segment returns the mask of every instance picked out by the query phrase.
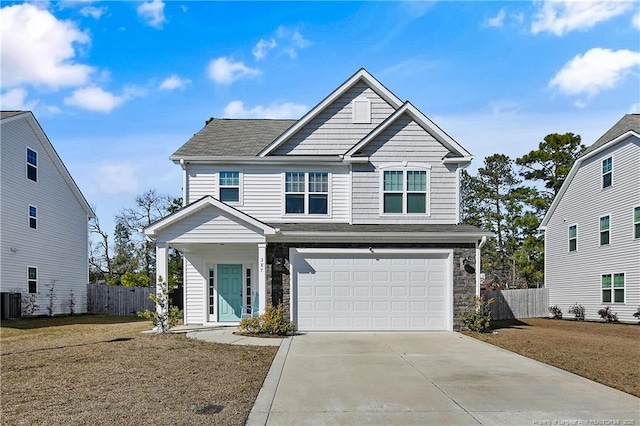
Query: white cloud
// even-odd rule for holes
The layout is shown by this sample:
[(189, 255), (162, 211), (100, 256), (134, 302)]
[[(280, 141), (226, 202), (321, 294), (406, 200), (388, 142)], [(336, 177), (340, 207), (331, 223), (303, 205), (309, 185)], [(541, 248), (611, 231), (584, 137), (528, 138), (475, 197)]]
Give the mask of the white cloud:
[(125, 102), (133, 98), (142, 96), (145, 94), (144, 90), (135, 86), (130, 86), (125, 88), (122, 95), (117, 96), (96, 86), (90, 86), (84, 88), (75, 90), (71, 96), (65, 98), (63, 101), (66, 105), (72, 106), (91, 111), (104, 113), (108, 113)]
[(256, 44), (252, 50), (252, 52), (256, 60), (260, 60), (266, 57), (268, 51), (276, 47), (277, 43), (275, 39), (271, 38), (270, 40), (266, 40), (262, 39)]
[(640, 113), (640, 102), (630, 105), (632, 106), (629, 109), (629, 113), (632, 114), (636, 114)]
[(5, 92), (0, 95), (0, 109), (5, 110), (32, 110), (36, 103), (34, 102), (25, 102), (28, 94), (27, 90), (21, 87), (16, 87)]
[(504, 20), (506, 16), (506, 12), (505, 12), (504, 8), (502, 8), (495, 17), (489, 18), (485, 21), (485, 26), (490, 27), (499, 28), (497, 27), (502, 27), (504, 24)]
[(153, 1), (143, 3), (138, 6), (137, 11), (138, 15), (145, 20), (148, 25), (157, 29), (161, 29), (166, 20), (164, 12), (165, 3), (161, 0), (151, 0)]
[(159, 89), (164, 90), (168, 90), (183, 89), (191, 83), (191, 80), (187, 79), (183, 79), (176, 75), (171, 75), (173, 76), (168, 77), (160, 83)]
[(304, 38), (297, 28), (289, 28), (284, 26), (280, 26), (276, 31), (276, 36), (283, 41), (284, 52), (288, 54), (292, 58), (297, 57), (297, 51), (303, 49), (307, 47), (311, 44), (308, 40)]
[(640, 30), (640, 12), (639, 12), (635, 14), (632, 19), (632, 24), (635, 28)]
[(553, 78), (549, 83), (549, 87), (556, 88), (563, 93), (571, 95), (581, 95), (594, 96), (602, 91), (615, 87), (627, 74), (640, 65), (640, 53), (627, 50), (614, 51), (609, 49), (594, 48), (581, 55), (577, 55), (564, 66)]
[(223, 115), (228, 118), (270, 118), (274, 119), (283, 118), (298, 118), (304, 114), (308, 109), (306, 105), (291, 103), (293, 102), (288, 102), (280, 104), (275, 104), (265, 107), (260, 105), (250, 109), (246, 109), (242, 101), (232, 101), (224, 108)]
[(633, 7), (634, 2), (626, 1), (590, 1), (568, 0), (545, 0), (540, 6), (531, 25), (531, 30), (533, 34), (537, 34), (541, 32), (548, 32), (560, 36), (575, 30), (587, 30), (599, 23), (608, 20), (625, 12)]
[(139, 185), (138, 182), (139, 178), (136, 166), (129, 162), (105, 162), (97, 165), (94, 171), (93, 179), (98, 191), (104, 195), (121, 195), (126, 194), (130, 195), (137, 193)]
[(86, 6), (79, 11), (82, 16), (89, 17), (89, 16), (95, 19), (99, 19), (107, 10), (107, 6), (100, 7), (90, 6)]
[(87, 33), (80, 30), (72, 22), (59, 20), (48, 11), (39, 8), (32, 4), (27, 3), (0, 8), (0, 37), (2, 44), (0, 61), (2, 65), (1, 82), (4, 87), (15, 87), (23, 84), (42, 85), (56, 89), (62, 86), (79, 86), (86, 83), (94, 69), (87, 65), (75, 63), (76, 45), (91, 43)]
[(210, 61), (208, 68), (208, 75), (213, 81), (219, 84), (230, 84), (242, 78), (250, 78), (255, 77), (261, 74), (261, 70), (248, 67), (241, 62), (234, 62), (225, 57), (221, 57)]
[(512, 115), (516, 113), (520, 110), (520, 106), (517, 102), (506, 99), (502, 99), (489, 102), (489, 106), (493, 115), (498, 116)]

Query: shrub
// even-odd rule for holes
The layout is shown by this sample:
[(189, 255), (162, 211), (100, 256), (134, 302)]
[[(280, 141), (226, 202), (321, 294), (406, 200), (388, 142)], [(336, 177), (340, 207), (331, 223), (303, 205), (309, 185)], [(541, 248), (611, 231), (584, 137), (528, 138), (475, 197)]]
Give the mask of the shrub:
[(284, 336), (293, 333), (297, 330), (297, 326), (286, 318), (284, 310), (284, 306), (281, 304), (276, 308), (270, 305), (266, 307), (265, 312), (261, 315), (256, 317), (246, 318), (241, 321), (239, 328), (240, 332), (245, 333), (256, 334), (275, 335)]
[(576, 303), (577, 304), (575, 304), (569, 308), (569, 313), (574, 315), (576, 321), (584, 321), (585, 319), (585, 310), (583, 306)]
[(137, 312), (137, 316), (152, 321), (154, 325), (154, 329), (161, 333), (166, 333), (171, 328), (178, 324), (178, 322), (183, 318), (183, 311), (176, 307), (170, 304), (169, 293), (166, 282), (161, 281), (159, 282), (160, 292), (157, 294), (150, 294), (149, 297), (154, 303), (156, 307), (155, 311), (146, 310), (143, 312)]
[(548, 307), (548, 310), (551, 315), (552, 318), (555, 319), (562, 319), (563, 317), (563, 315), (561, 309), (556, 305)]
[(606, 321), (604, 322), (618, 322), (617, 314), (612, 311), (609, 306), (606, 306), (606, 307), (599, 310), (598, 313), (601, 318), (602, 319)]
[(637, 311), (632, 315), (636, 318), (638, 318), (639, 322), (640, 325), (640, 305), (637, 309)]
[(463, 313), (462, 316), (464, 325), (471, 331), (480, 332), (485, 332), (489, 331), (490, 324), (492, 313), (490, 306), (494, 301), (494, 299), (485, 300), (484, 295), (479, 297), (474, 297), (474, 306), (470, 312)]

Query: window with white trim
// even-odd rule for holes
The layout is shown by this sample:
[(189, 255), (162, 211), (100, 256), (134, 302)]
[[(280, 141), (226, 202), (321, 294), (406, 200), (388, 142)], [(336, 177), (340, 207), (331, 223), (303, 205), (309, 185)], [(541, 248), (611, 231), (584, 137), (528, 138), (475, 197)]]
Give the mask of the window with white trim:
[(352, 119), (353, 123), (360, 124), (371, 124), (371, 102), (368, 98), (364, 97), (358, 97), (352, 101)]
[(240, 200), (240, 173), (237, 171), (219, 171), (219, 197), (220, 201), (234, 203), (238, 203)]
[(382, 180), (382, 212), (385, 214), (426, 214), (428, 205), (428, 174), (426, 170), (384, 170)]
[(33, 294), (37, 293), (37, 268), (35, 267), (28, 267), (27, 270), (27, 275), (28, 293)]
[(600, 245), (610, 245), (610, 216), (606, 216), (600, 217)]
[(608, 187), (612, 185), (612, 157), (608, 157), (602, 161), (602, 188), (604, 188)]
[(26, 148), (26, 168), (27, 178), (32, 181), (37, 182), (37, 152), (29, 148)]
[(614, 274), (604, 274), (601, 276), (602, 296), (602, 303), (625, 303), (625, 273), (616, 273)]
[(328, 215), (329, 186), (329, 176), (327, 172), (285, 172), (285, 214), (295, 214)]
[(577, 249), (577, 225), (570, 225), (568, 229), (569, 249), (570, 253), (572, 251), (576, 251)]
[(29, 227), (33, 229), (37, 229), (37, 209), (35, 206), (29, 205), (28, 207), (29, 223)]
[(634, 225), (634, 238), (636, 239), (640, 238), (640, 206), (638, 207), (634, 207), (634, 213), (633, 211), (634, 217), (633, 216)]

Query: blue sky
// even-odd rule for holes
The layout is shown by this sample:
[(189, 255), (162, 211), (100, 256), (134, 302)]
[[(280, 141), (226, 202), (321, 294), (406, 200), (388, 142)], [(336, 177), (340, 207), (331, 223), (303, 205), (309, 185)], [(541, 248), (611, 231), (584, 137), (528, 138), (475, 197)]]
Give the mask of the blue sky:
[(476, 156), (471, 171), (480, 167), (485, 156), (500, 152), (515, 158), (535, 148), (545, 134), (571, 132), (582, 135), (584, 144), (591, 144), (627, 112), (640, 112), (640, 3), (620, 1), (452, 2), (210, 2), (153, 0), (145, 2), (3, 2), (0, 11), (1, 51), (1, 109), (32, 109), (105, 228), (112, 229), (114, 213), (133, 204), (135, 196), (150, 188), (176, 196), (181, 196), (181, 169), (167, 158), (203, 126), (208, 117), (247, 117), (298, 118), (363, 66), (399, 97), (415, 105)]

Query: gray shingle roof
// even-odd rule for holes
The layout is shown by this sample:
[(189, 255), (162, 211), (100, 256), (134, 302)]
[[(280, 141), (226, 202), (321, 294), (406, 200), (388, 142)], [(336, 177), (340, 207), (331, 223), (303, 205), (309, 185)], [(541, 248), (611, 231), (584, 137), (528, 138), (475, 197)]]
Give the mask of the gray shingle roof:
[(433, 232), (442, 233), (473, 233), (489, 235), (491, 233), (469, 224), (367, 224), (328, 223), (270, 223), (269, 225), (274, 228), (278, 228), (283, 232), (333, 232), (348, 233), (361, 232), (370, 233), (374, 232), (389, 233), (420, 233), (425, 232), (429, 233)]
[(0, 119), (3, 119), (12, 117), (23, 113), (27, 111), (1, 111), (0, 114)]
[(621, 135), (632, 130), (640, 134), (640, 114), (627, 114), (621, 119), (592, 145), (586, 149), (582, 155), (584, 156), (590, 152), (595, 150)]
[(173, 154), (172, 158), (176, 158), (192, 156), (255, 156), (281, 134), (298, 120), (270, 119), (214, 119), (190, 139)]

